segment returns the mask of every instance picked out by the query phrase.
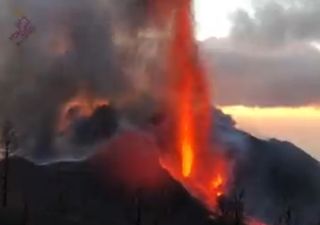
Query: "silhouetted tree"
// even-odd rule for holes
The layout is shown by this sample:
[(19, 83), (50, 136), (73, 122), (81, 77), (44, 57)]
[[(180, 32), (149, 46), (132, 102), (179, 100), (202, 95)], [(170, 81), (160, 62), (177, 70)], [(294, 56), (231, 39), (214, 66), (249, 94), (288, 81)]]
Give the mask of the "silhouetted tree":
[(141, 203), (141, 194), (142, 190), (138, 190), (135, 196), (135, 202), (136, 212), (135, 221), (134, 225), (141, 225), (142, 210)]
[(27, 225), (29, 221), (29, 208), (28, 204), (26, 200), (24, 200), (24, 204), (23, 215), (23, 225)]
[(8, 198), (8, 184), (9, 164), (9, 157), (10, 153), (15, 146), (16, 148), (16, 134), (10, 121), (6, 121), (3, 126), (2, 129), (1, 142), (2, 140), (2, 146), (4, 150), (3, 158), (3, 162), (2, 183), (2, 206), (5, 207), (7, 206)]
[(284, 210), (282, 214), (280, 216), (278, 220), (277, 225), (288, 225), (292, 224), (292, 210), (290, 206), (287, 206)]
[(245, 225), (244, 205), (243, 201), (244, 195), (245, 193), (243, 189), (235, 194), (231, 197), (228, 197), (222, 196), (219, 198), (218, 205), (219, 210), (218, 212), (217, 221), (215, 221), (219, 224), (228, 225)]

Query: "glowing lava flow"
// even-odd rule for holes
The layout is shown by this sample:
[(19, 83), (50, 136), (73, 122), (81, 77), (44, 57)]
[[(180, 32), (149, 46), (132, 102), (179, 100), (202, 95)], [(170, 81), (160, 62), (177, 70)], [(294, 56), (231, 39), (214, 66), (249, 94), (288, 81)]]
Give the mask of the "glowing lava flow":
[(172, 137), (168, 152), (165, 156), (161, 156), (161, 165), (168, 170), (173, 177), (181, 182), (188, 190), (192, 194), (206, 204), (209, 208), (213, 209), (216, 207), (218, 198), (225, 193), (228, 174), (228, 169), (227, 162), (223, 155), (216, 151), (209, 140), (210, 128), (212, 124), (211, 117), (210, 95), (205, 75), (198, 60), (197, 53), (197, 49), (194, 38), (193, 27), (191, 16), (191, 0), (157, 0), (154, 6), (157, 22), (162, 26), (167, 23), (171, 30), (171, 34), (168, 45), (168, 59), (167, 68), (168, 89), (165, 101), (170, 115), (172, 124), (169, 133)]

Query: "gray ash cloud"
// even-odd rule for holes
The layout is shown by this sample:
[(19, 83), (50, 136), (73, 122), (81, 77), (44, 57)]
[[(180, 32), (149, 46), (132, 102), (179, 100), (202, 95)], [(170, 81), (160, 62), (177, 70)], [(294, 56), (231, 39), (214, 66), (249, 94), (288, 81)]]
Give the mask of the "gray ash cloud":
[[(135, 71), (124, 71), (128, 68), (136, 68), (128, 56), (125, 60), (123, 52), (130, 52), (130, 46), (118, 44), (116, 27), (132, 28), (132, 33), (123, 33), (122, 37), (130, 39), (135, 44), (138, 31), (143, 25), (146, 3), (142, 1), (124, 1), (120, 3), (115, 1), (84, 0), (76, 1), (44, 1), (34, 0), (1, 2), (1, 19), (0, 26), (2, 34), (0, 40), (1, 51), (0, 56), (0, 121), (11, 120), (15, 125), (18, 132), (23, 149), (28, 148), (27, 153), (23, 150), (23, 154), (30, 154), (35, 151), (45, 155), (53, 150), (57, 138), (55, 129), (60, 108), (68, 100), (77, 94), (80, 89), (84, 89), (97, 97), (106, 98), (116, 105), (120, 100), (125, 99), (129, 96), (139, 96), (139, 91), (133, 82)], [(18, 47), (7, 38), (15, 31), (16, 11), (21, 11), (32, 23), (37, 29)]]

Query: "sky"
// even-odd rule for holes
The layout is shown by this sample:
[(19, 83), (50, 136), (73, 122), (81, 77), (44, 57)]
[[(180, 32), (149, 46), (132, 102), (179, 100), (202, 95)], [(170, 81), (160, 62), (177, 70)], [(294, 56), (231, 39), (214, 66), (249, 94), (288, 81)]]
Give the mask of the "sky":
[(227, 37), (231, 28), (232, 24), (229, 18), (234, 11), (240, 8), (249, 10), (250, 11), (252, 7), (251, 6), (250, 0), (223, 0), (225, 1), (217, 0), (194, 0), (194, 8), (197, 26), (197, 39), (202, 41), (213, 36), (216, 37)]
[(275, 138), (289, 141), (304, 149), (308, 153), (320, 161), (320, 140), (317, 135), (320, 128), (320, 18), (320, 3), (316, 0), (298, 0), (294, 1), (284, 0), (275, 1), (271, 0), (196, 0), (194, 4), (197, 37), (205, 64), (208, 70), (211, 84), (214, 90), (214, 104), (219, 105), (225, 113), (231, 114), (237, 122), (238, 127), (261, 138)]

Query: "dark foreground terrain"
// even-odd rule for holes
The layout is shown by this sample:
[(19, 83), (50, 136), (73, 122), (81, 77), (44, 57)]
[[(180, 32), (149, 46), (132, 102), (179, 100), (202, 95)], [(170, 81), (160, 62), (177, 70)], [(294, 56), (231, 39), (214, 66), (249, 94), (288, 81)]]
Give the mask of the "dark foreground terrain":
[(0, 225), (20, 224), (41, 225), (68, 225), (75, 224), (79, 225), (122, 224), (205, 224), (208, 219), (208, 212), (182, 188), (183, 187), (170, 178), (164, 170), (162, 175), (165, 181), (157, 188), (153, 187), (142, 189), (129, 189), (118, 180), (114, 178), (98, 175), (94, 168), (88, 162), (74, 163), (64, 163), (47, 166), (36, 166), (31, 163), (19, 158), (15, 158), (10, 161), (10, 192), (8, 197), (9, 205), (6, 209), (1, 210)]
[[(161, 180), (157, 186), (139, 186), (129, 187), (106, 171), (102, 171), (92, 161), (60, 163), (43, 166), (39, 166), (20, 158), (12, 158), (10, 161), (8, 207), (0, 209), (0, 225), (22, 224), (35, 225), (124, 225), (128, 224), (137, 225), (158, 225), (165, 224), (180, 225), (222, 224), (216, 219), (212, 219), (209, 212), (182, 187), (179, 183), (175, 181), (157, 164)], [(271, 224), (275, 224), (289, 213), (289, 220), (291, 224), (318, 224), (320, 217), (320, 172), (319, 163), (291, 144), (273, 140), (263, 141), (250, 137), (250, 145), (245, 157), (239, 159), (235, 168), (235, 177), (233, 195), (241, 190), (246, 212)]]

